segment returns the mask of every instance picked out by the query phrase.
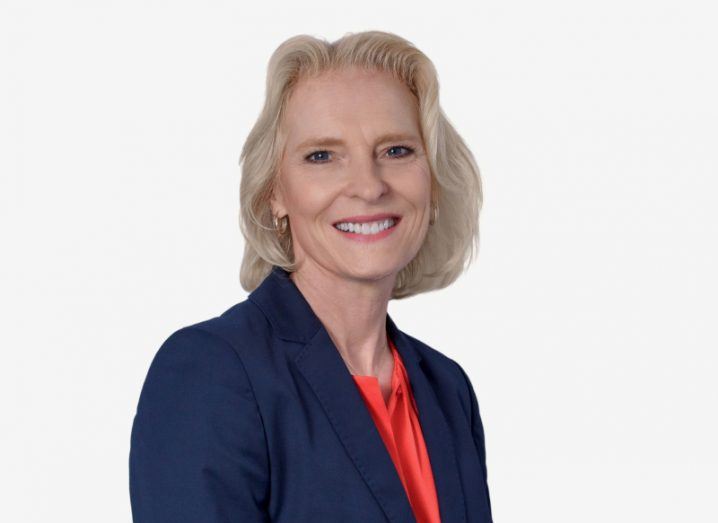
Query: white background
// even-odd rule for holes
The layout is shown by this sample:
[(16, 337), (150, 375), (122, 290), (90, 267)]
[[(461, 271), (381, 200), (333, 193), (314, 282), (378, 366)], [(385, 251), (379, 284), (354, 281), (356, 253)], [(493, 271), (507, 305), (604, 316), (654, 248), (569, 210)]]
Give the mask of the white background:
[(348, 32), (379, 28), (412, 40), (437, 66), (444, 110), (474, 152), (483, 177), (485, 196), (478, 261), (451, 288), (389, 304), (398, 326), (460, 362), (474, 382), (485, 427), (490, 488), (495, 522), (717, 522), (717, 359), (718, 103), (716, 12), (709, 2), (531, 0), (456, 2), (240, 2), (127, 0), (120, 2), (1, 2), (0, 224), (2, 235), (0, 370), (2, 522), (129, 522), (128, 459), (131, 423), (146, 370), (159, 345), (173, 330), (217, 315), (247, 296), (237, 281), (243, 242), (238, 227), (239, 151), (263, 103), (266, 64), (273, 50), (285, 39), (301, 32), (332, 40)]

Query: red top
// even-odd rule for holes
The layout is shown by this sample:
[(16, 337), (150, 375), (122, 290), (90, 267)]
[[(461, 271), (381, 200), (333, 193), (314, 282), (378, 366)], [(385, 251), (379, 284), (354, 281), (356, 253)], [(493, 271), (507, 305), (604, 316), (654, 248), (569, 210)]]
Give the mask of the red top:
[(391, 393), (386, 404), (380, 389), (378, 378), (373, 376), (352, 375), (366, 404), (398, 472), (418, 523), (440, 523), (440, 516), (433, 475), (418, 416), (418, 411), (412, 394), (408, 376), (394, 344), (389, 339), (389, 346), (394, 356), (394, 364), (391, 382)]

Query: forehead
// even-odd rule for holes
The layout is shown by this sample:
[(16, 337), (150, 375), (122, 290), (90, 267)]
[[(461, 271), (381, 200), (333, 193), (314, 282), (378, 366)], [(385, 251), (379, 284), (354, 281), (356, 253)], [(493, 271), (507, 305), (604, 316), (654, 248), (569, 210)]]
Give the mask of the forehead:
[(295, 143), (307, 135), (334, 133), (338, 135), (360, 129), (364, 134), (383, 133), (390, 127), (392, 132), (416, 132), (419, 126), (418, 103), (416, 98), (404, 83), (387, 72), (377, 71), (367, 71), (355, 68), (338, 71), (325, 72), (315, 78), (301, 78), (295, 86), (286, 106), (285, 119), (289, 143)]

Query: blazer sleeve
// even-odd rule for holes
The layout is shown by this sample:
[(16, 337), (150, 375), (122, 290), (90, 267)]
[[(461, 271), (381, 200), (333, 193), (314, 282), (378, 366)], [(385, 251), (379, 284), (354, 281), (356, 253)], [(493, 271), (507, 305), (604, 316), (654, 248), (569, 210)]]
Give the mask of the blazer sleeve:
[(222, 339), (198, 327), (184, 327), (174, 333), (162, 344), (151, 364), (141, 392), (131, 432), (130, 467), (130, 496), (134, 523), (193, 523), (264, 522), (269, 520), (266, 510), (269, 497), (269, 468), (267, 446), (261, 417), (246, 372), (237, 352)]
[(484, 492), (489, 510), (491, 513), (491, 505), (486, 462), (486, 456), (485, 437), (477, 397), (470, 379), (462, 367), (457, 363), (462, 375), (468, 389), (470, 408), (470, 416), (473, 439), (478, 453), (483, 475), (484, 483)]

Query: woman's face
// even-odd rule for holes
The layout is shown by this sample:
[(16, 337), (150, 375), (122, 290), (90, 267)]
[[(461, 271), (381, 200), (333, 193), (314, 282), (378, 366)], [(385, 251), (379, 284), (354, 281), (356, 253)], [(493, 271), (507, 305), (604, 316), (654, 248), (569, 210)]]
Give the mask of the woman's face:
[(425, 238), (429, 223), (431, 188), (430, 170), (422, 142), (416, 98), (402, 82), (393, 78), (389, 73), (351, 69), (326, 73), (316, 78), (300, 80), (288, 101), (283, 123), (287, 139), (272, 205), (274, 215), (289, 217), (295, 257), (301, 270), (309, 263), (340, 277), (358, 280), (390, 279), (392, 286), (397, 273), (414, 258)]

